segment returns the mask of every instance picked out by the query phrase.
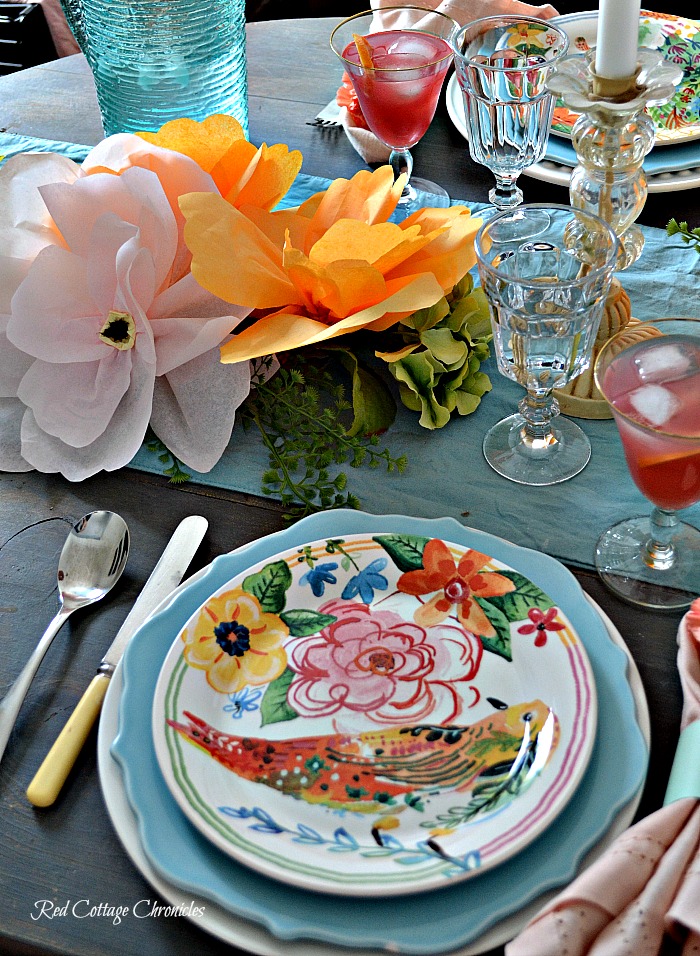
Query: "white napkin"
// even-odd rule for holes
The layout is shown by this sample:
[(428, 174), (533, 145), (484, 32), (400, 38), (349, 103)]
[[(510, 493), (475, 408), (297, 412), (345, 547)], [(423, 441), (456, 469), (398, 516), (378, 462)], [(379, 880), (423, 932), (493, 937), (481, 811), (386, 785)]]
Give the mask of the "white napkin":
[[(416, 0), (416, 4), (449, 16), (462, 26), (474, 20), (490, 16), (511, 15), (534, 17), (548, 19), (558, 15), (557, 10), (550, 4), (537, 6), (514, 0), (443, 0), (437, 4), (428, 0)], [(381, 13), (382, 29), (400, 29), (404, 21), (403, 15), (399, 12)], [(397, 5), (400, 0), (372, 0), (371, 7), (376, 10)]]
[(376, 137), (374, 133), (356, 124), (354, 119), (347, 108), (341, 106), (339, 119), (348, 138), (357, 152), (368, 165), (374, 164), (387, 163), (389, 159), (391, 150)]

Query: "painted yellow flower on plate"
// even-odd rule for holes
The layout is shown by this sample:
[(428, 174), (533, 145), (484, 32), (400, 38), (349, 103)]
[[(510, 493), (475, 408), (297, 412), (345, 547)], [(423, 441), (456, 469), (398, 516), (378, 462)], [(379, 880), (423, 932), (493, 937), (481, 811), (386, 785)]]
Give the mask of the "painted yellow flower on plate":
[(188, 665), (206, 671), (208, 684), (217, 692), (229, 694), (239, 691), (246, 686), (262, 686), (274, 680), (286, 669), (287, 657), (283, 644), (290, 632), (278, 615), (263, 611), (255, 596), (237, 588), (211, 599), (181, 635), (185, 644), (184, 655)]

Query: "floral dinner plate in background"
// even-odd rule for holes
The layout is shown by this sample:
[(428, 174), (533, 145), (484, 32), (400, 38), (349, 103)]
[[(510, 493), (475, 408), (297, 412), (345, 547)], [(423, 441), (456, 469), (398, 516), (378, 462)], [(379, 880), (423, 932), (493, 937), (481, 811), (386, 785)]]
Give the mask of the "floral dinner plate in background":
[[(647, 108), (656, 126), (656, 145), (667, 145), (681, 143), (700, 138), (700, 21), (678, 16), (642, 10), (640, 16), (639, 45), (661, 51), (666, 59), (682, 67), (684, 75), (675, 95), (668, 103)], [(555, 21), (568, 35), (570, 42), (569, 54), (584, 53), (596, 44), (598, 12), (592, 11), (561, 16)], [(555, 108), (551, 129), (552, 133), (568, 137), (579, 114), (570, 110), (558, 99)]]
[(589, 761), (596, 733), (596, 692), (588, 657), (570, 621), (544, 591), (520, 573), (472, 548), (398, 531), (394, 533), (360, 534), (317, 540), (259, 562), (218, 588), (179, 633), (161, 669), (152, 710), (155, 751), (165, 782), (188, 819), (220, 850), (263, 874), (306, 889), (354, 896), (413, 893), (477, 875), (517, 853), (551, 824), (574, 793)]

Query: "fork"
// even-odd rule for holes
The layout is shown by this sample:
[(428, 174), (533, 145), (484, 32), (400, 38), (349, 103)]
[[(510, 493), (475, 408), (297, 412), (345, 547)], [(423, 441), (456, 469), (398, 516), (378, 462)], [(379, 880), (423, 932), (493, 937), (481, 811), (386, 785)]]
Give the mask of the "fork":
[(306, 125), (310, 125), (318, 128), (327, 129), (341, 129), (342, 125), (339, 118), (340, 111), (336, 101), (331, 101), (327, 106), (322, 109), (312, 121), (308, 121)]
[(306, 125), (310, 125), (322, 129), (340, 129), (342, 125), (337, 119), (322, 119), (316, 118), (312, 121), (307, 121)]

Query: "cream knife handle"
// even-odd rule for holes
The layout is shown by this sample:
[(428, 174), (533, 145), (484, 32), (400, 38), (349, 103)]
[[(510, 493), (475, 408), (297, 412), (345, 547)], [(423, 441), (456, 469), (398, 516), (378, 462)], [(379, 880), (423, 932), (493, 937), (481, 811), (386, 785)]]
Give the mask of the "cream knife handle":
[(38, 807), (48, 807), (54, 803), (88, 736), (100, 712), (110, 680), (110, 674), (98, 673), (93, 679), (33, 778), (26, 792), (27, 797), (32, 804)]

